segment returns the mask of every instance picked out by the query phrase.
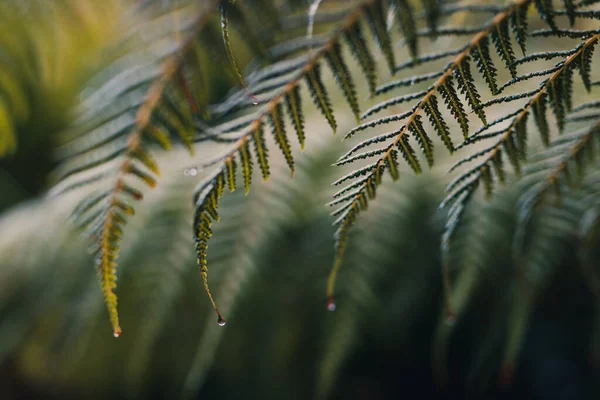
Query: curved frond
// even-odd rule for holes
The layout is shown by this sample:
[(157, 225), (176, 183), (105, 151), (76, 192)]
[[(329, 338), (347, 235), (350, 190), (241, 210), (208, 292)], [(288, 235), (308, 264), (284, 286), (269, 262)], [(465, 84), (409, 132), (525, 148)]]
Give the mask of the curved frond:
[[(253, 146), (254, 157), (258, 162), (265, 180), (269, 177), (269, 158), (264, 136), (264, 124), (268, 121), (276, 142), (279, 146), (293, 174), (294, 168), (294, 160), (285, 129), (284, 112), (288, 114), (300, 144), (304, 145), (303, 114), (300, 90), (301, 82), (306, 82), (314, 104), (325, 118), (334, 132), (337, 126), (327, 88), (322, 79), (321, 62), (325, 59), (353, 113), (358, 117), (359, 109), (355, 86), (350, 72), (343, 59), (341, 41), (345, 40), (359, 61), (367, 63), (362, 65), (366, 76), (372, 80), (374, 76), (374, 61), (364, 41), (361, 31), (361, 24), (364, 19), (369, 23), (392, 70), (394, 61), (389, 57), (391, 50), (388, 33), (385, 29), (381, 29), (383, 2), (379, 0), (365, 0), (348, 12), (339, 26), (321, 46), (310, 53), (308, 57), (298, 63), (283, 60), (273, 65), (263, 72), (256, 73), (257, 80), (249, 80), (249, 90), (254, 91), (253, 87), (272, 82), (264, 96), (256, 92), (261, 110), (235, 127), (240, 132), (230, 140), (234, 143), (226, 153), (212, 162), (203, 164), (202, 168), (217, 165), (215, 172), (197, 189), (195, 203), (197, 207), (195, 222), (195, 232), (198, 254), (198, 261), (202, 268), (204, 275), (207, 271), (206, 258), (206, 250), (211, 233), (211, 223), (219, 218), (216, 209), (225, 185), (232, 191), (236, 188), (233, 171), (238, 162), (244, 171), (252, 171), (252, 159), (249, 155)], [(223, 117), (237, 107), (244, 109), (246, 105), (235, 92), (230, 100), (226, 100), (221, 111)], [(221, 127), (217, 125), (214, 129), (217, 136), (225, 137), (225, 132), (220, 131)], [(245, 179), (248, 184), (245, 190), (249, 189), (250, 179)], [(207, 281), (204, 288), (209, 292)], [(282, 74), (284, 78), (275, 82)], [(223, 320), (219, 313), (219, 321)]]
[[(568, 96), (563, 90), (563, 84), (565, 77), (586, 53), (587, 49), (592, 48), (597, 42), (600, 36), (596, 34), (580, 44), (561, 62), (557, 66), (554, 72), (540, 84), (539, 88), (532, 92), (528, 101), (512, 119), (507, 127), (489, 134), (483, 129), (465, 140), (466, 145), (484, 135), (488, 138), (498, 138), (493, 145), (477, 153), (477, 157), (485, 157), (481, 163), (463, 173), (448, 186), (449, 195), (441, 206), (451, 205), (449, 212), (449, 218), (445, 235), (446, 241), (450, 240), (467, 203), (482, 182), (488, 197), (492, 193), (494, 182), (493, 170), (499, 181), (503, 181), (505, 174), (503, 170), (503, 155), (507, 157), (518, 175), (521, 170), (521, 165), (526, 162), (527, 119), (532, 114), (544, 143), (548, 143), (549, 129), (546, 114), (546, 103), (550, 102), (559, 125), (560, 130), (563, 126), (566, 112), (565, 100)], [(596, 128), (592, 128), (590, 132), (594, 132)]]
[[(104, 294), (115, 336), (119, 336), (121, 332), (117, 313), (116, 280), (115, 272), (123, 227), (128, 217), (134, 214), (134, 208), (130, 201), (142, 200), (143, 194), (139, 185), (130, 181), (133, 176), (146, 187), (154, 187), (160, 170), (149, 150), (155, 142), (166, 149), (171, 147), (172, 137), (177, 137), (192, 150), (192, 115), (198, 111), (198, 105), (192, 96), (185, 74), (193, 60), (189, 57), (197, 51), (198, 38), (211, 21), (212, 9), (207, 5), (206, 11), (198, 11), (198, 16), (187, 28), (186, 37), (180, 44), (169, 31), (159, 44), (170, 43), (166, 50), (155, 50), (148, 63), (141, 66), (135, 64), (124, 71), (117, 69), (114, 77), (108, 80), (95, 92), (83, 101), (85, 109), (72, 131), (83, 133), (61, 147), (58, 152), (65, 160), (56, 171), (56, 184), (50, 194), (55, 196), (64, 194), (92, 182), (107, 182), (92, 199), (86, 199), (75, 209), (73, 216), (95, 243), (95, 252), (102, 290)], [(165, 23), (162, 17), (155, 22), (159, 26)], [(123, 63), (132, 62), (122, 58)]]
[[(409, 68), (437, 59), (454, 56), (453, 60), (443, 68), (443, 73), (439, 77), (434, 74), (428, 77), (436, 80), (424, 91), (398, 97), (379, 103), (364, 114), (365, 117), (387, 109), (397, 104), (418, 100), (411, 111), (402, 114), (396, 119), (390, 118), (383, 123), (403, 121), (401, 127), (388, 135), (382, 135), (376, 142), (389, 140), (386, 150), (377, 157), (375, 161), (335, 182), (335, 185), (359, 178), (361, 183), (356, 186), (354, 181), (348, 185), (357, 188), (343, 199), (347, 200), (333, 214), (339, 216), (335, 223), (339, 227), (336, 236), (336, 257), (328, 286), (328, 295), (332, 302), (336, 274), (341, 264), (347, 241), (347, 233), (360, 211), (366, 209), (368, 201), (374, 198), (376, 189), (382, 181), (382, 176), (387, 169), (393, 180), (398, 180), (398, 156), (402, 156), (416, 173), (421, 171), (413, 149), (409, 142), (409, 133), (417, 140), (429, 164), (433, 164), (431, 140), (423, 128), (420, 113), (424, 110), (428, 115), (434, 128), (451, 152), (454, 148), (450, 138), (448, 126), (438, 106), (437, 96), (441, 96), (449, 110), (461, 127), (463, 136), (467, 139), (470, 131), (468, 118), (463, 102), (458, 95), (459, 91), (465, 96), (468, 104), (486, 126), (487, 124), (484, 108), (470, 72), (471, 55), (476, 59), (479, 69), (494, 93), (496, 88), (495, 67), (487, 49), (489, 37), (495, 43), (497, 52), (513, 76), (516, 70), (513, 65), (515, 59), (510, 43), (509, 20), (519, 13), (524, 13), (532, 2), (527, 0), (514, 2), (499, 12), (484, 27), (475, 29), (475, 35), (464, 47), (457, 51), (444, 52), (414, 60), (405, 66)], [(525, 32), (526, 27), (523, 18), (517, 18), (517, 34)], [(359, 148), (366, 147), (375, 141), (368, 138)], [(363, 158), (355, 155), (353, 159), (365, 158), (372, 153), (362, 153)], [(456, 34), (462, 34), (461, 30), (455, 30)]]

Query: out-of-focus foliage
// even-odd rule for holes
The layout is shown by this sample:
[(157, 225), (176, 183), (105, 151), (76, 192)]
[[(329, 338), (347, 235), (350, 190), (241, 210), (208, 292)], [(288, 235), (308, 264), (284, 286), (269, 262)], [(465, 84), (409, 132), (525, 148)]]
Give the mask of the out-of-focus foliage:
[[(517, 382), (533, 395), (546, 396), (549, 391), (535, 386), (557, 375), (543, 376), (540, 369), (552, 356), (575, 364), (556, 371), (584, 381), (571, 389), (582, 398), (598, 391), (576, 368), (583, 368), (597, 346), (597, 332), (588, 329), (598, 311), (593, 305), (589, 271), (576, 257), (577, 242), (570, 235), (593, 198), (583, 195), (598, 188), (598, 173), (586, 180), (586, 187), (563, 198), (565, 207), (545, 206), (527, 229), (534, 240), (523, 246), (522, 253), (540, 260), (540, 270), (519, 271), (509, 251), (519, 223), (515, 211), (528, 185), (499, 193), (491, 203), (475, 202), (452, 262), (458, 266), (453, 293), (457, 306), (457, 323), (448, 326), (443, 305), (439, 246), (445, 218), (435, 211), (444, 194), (438, 177), (409, 177), (381, 191), (381, 199), (358, 225), (352, 238), (357, 244), (348, 255), (347, 272), (340, 277), (338, 309), (333, 313), (325, 311), (323, 289), (333, 253), (329, 239), (332, 231), (323, 202), (332, 192), (329, 182), (333, 172), (325, 173), (341, 147), (335, 139), (320, 139), (311, 134), (308, 139), (318, 149), (299, 158), (295, 177), (290, 181), (282, 157), (275, 160), (272, 181), (259, 185), (245, 198), (240, 191), (223, 197), (222, 212), (230, 217), (215, 225), (215, 238), (209, 258), (213, 291), (230, 323), (220, 329), (202, 291), (190, 235), (193, 208), (187, 197), (194, 191), (195, 180), (181, 172), (183, 149), (159, 158), (167, 170), (161, 184), (147, 196), (125, 232), (119, 279), (121, 289), (130, 294), (120, 303), (124, 334), (116, 341), (106, 330), (106, 314), (93, 269), (83, 267), (92, 261), (84, 255), (85, 243), (68, 224), (57, 230), (77, 199), (25, 203), (0, 222), (2, 265), (1, 362), (10, 365), (43, 393), (54, 393), (60, 398), (171, 398), (175, 397), (258, 398), (359, 398), (358, 391), (371, 387), (372, 398), (385, 398), (400, 390), (381, 386), (378, 393), (359, 371), (369, 371), (380, 385), (389, 385), (399, 380), (412, 389), (408, 375), (424, 383), (431, 359), (438, 384), (460, 386), (465, 382), (476, 397), (495, 388), (495, 379), (505, 385), (517, 366)], [(557, 349), (549, 347), (540, 355), (523, 346), (528, 333), (543, 349), (559, 337), (567, 341)], [(564, 334), (556, 334), (556, 328), (545, 330), (531, 316), (571, 326)], [(564, 312), (555, 302), (576, 306), (577, 313)], [(321, 192), (317, 199), (303, 191), (308, 184)], [(378, 362), (389, 362), (390, 371), (377, 371)], [(517, 350), (526, 349), (519, 362)], [(320, 125), (308, 124), (316, 132)]]
[[(0, 192), (14, 193), (14, 199), (7, 193), (0, 200), (0, 209), (39, 192), (46, 184), (48, 169), (53, 165), (50, 148), (58, 143), (58, 131), (64, 129), (72, 117), (71, 110), (78, 102), (83, 83), (107, 61), (101, 49), (116, 38), (122, 30), (120, 26), (118, 0), (108, 0), (99, 2), (84, 0), (46, 1), (25, 0), (21, 1), (4, 1), (0, 3), (0, 177)], [(32, 158), (38, 163), (31, 163)]]
[[(547, 1), (516, 0), (503, 5), (476, 6), (423, 1), (421, 14), (407, 1), (366, 0), (345, 2), (331, 1), (329, 14), (317, 22), (315, 11), (321, 2), (312, 3), (307, 19), (309, 33), (293, 33), (306, 24), (288, 24), (289, 19), (298, 18), (293, 2), (260, 1), (260, 11), (251, 4), (225, 0), (203, 2), (204, 7), (182, 4), (171, 13), (153, 13), (138, 26), (150, 34), (124, 38), (118, 45), (132, 48), (98, 76), (58, 152), (61, 161), (56, 171), (51, 196), (61, 196), (94, 182), (99, 188), (72, 211), (79, 228), (91, 238), (100, 280), (115, 337), (121, 334), (118, 310), (116, 270), (124, 226), (135, 211), (135, 202), (143, 199), (142, 187), (155, 187), (162, 170), (150, 152), (157, 144), (167, 151), (177, 139), (193, 153), (197, 143), (223, 144), (220, 154), (188, 170), (209, 169), (195, 192), (194, 240), (205, 289), (222, 326), (225, 322), (209, 289), (207, 257), (213, 222), (219, 220), (218, 203), (225, 189), (237, 190), (236, 170), (241, 169), (246, 193), (251, 189), (253, 165), (257, 164), (265, 181), (269, 178), (271, 149), (264, 141), (269, 129), (294, 176), (295, 160), (286, 127), (288, 119), (302, 149), (305, 141), (303, 87), (305, 83), (317, 109), (335, 133), (338, 125), (329, 86), (323, 79), (326, 64), (358, 124), (345, 135), (345, 140), (393, 125), (392, 131), (365, 138), (338, 159), (336, 165), (352, 165), (356, 168), (332, 183), (341, 189), (333, 195), (336, 256), (327, 287), (328, 307), (334, 309), (335, 280), (348, 244), (348, 234), (357, 218), (374, 198), (385, 176), (398, 181), (401, 157), (419, 175), (424, 168), (411, 140), (416, 142), (431, 169), (435, 161), (432, 131), (438, 135), (451, 154), (460, 149), (468, 150), (451, 170), (463, 169), (449, 185), (442, 207), (449, 209), (441, 250), (446, 261), (467, 206), (481, 186), (489, 197), (498, 183), (506, 182), (508, 161), (518, 176), (527, 161), (528, 120), (533, 120), (545, 146), (555, 132), (549, 128), (548, 113), (556, 120), (559, 134), (565, 130), (570, 111), (596, 107), (592, 58), (600, 35), (595, 12), (587, 9), (588, 3), (566, 5), (563, 11)], [(242, 90), (233, 89), (212, 105), (209, 79), (223, 74), (206, 72), (204, 60), (209, 56), (228, 66)], [(344, 55), (346, 48), (353, 54), (377, 103), (361, 114), (355, 69), (350, 69)], [(409, 73), (408, 77), (376, 85), (382, 75), (364, 26), (368, 26), (391, 74)], [(442, 35), (453, 40), (455, 49), (421, 54), (418, 44)], [(231, 26), (237, 28), (240, 47), (254, 57), (243, 78), (235, 52)], [(526, 43), (528, 36), (560, 40), (551, 50), (526, 54)], [(390, 25), (399, 23), (407, 61), (397, 64)], [(592, 97), (592, 101), (574, 104), (575, 72), (579, 73), (583, 87)], [(448, 318), (455, 318), (450, 294), (448, 264), (443, 262)], [(476, 68), (490, 90), (482, 91), (472, 71)], [(582, 172), (588, 164), (586, 156), (572, 157)], [(455, 144), (453, 120), (460, 126), (462, 142)], [(392, 90), (407, 92), (383, 101), (379, 97)], [(360, 122), (384, 111), (394, 113), (378, 119)], [(327, 32), (316, 38), (312, 33), (316, 24)], [(517, 42), (524, 57), (516, 56), (511, 42)], [(405, 103), (414, 105), (400, 114), (396, 107)], [(544, 68), (547, 60), (560, 59), (553, 67)], [(538, 86), (530, 90), (523, 89), (537, 79)], [(470, 120), (469, 109), (483, 124)], [(550, 178), (561, 186), (560, 173)], [(532, 72), (518, 74), (525, 67), (533, 68)], [(589, 130), (588, 136), (596, 136), (597, 127)], [(477, 18), (481, 15), (488, 17), (482, 25)], [(542, 201), (542, 193), (530, 202)], [(492, 46), (501, 62), (493, 58)], [(422, 90), (404, 89), (418, 85)]]
[[(59, 160), (48, 196), (20, 205), (0, 218), (0, 368), (38, 388), (40, 394), (79, 398), (215, 397), (224, 398), (394, 398), (421, 383), (428, 388), (451, 388), (476, 398), (511, 385), (538, 399), (564, 392), (567, 399), (597, 395), (599, 332), (599, 139), (597, 43), (600, 38), (596, 2), (518, 0), (499, 3), (381, 0), (313, 2), (310, 16), (308, 1), (155, 1), (130, 4), (73, 2), (31, 2), (31, 11), (7, 13), (19, 28), (0, 37), (18, 50), (10, 60), (11, 84), (34, 95), (21, 98), (29, 114), (22, 126), (43, 126), (43, 153)], [(43, 177), (47, 169), (27, 151), (28, 128), (4, 135), (17, 143), (15, 155)], [(212, 292), (229, 323), (220, 329), (200, 288), (207, 284), (209, 265)], [(332, 295), (334, 274), (327, 277), (332, 261), (336, 272), (345, 257), (337, 288), (337, 305), (323, 293), (327, 282)], [(17, 129), (23, 115), (12, 105), (4, 110)], [(322, 137), (331, 129), (347, 133), (344, 141)], [(442, 145), (459, 157), (457, 164), (433, 147)], [(333, 198), (340, 207), (331, 218), (325, 204)], [(106, 303), (110, 317), (117, 340), (108, 335)], [(97, 289), (96, 263), (104, 295)], [(359, 122), (383, 111), (383, 118)], [(89, 241), (82, 240), (75, 227), (82, 228)], [(32, 67), (15, 70), (16, 60)], [(570, 382), (558, 388), (557, 375)], [(20, 164), (6, 165), (11, 176)], [(121, 322), (117, 318), (116, 279)], [(448, 168), (458, 176), (449, 183)], [(79, 101), (73, 96), (83, 86)]]

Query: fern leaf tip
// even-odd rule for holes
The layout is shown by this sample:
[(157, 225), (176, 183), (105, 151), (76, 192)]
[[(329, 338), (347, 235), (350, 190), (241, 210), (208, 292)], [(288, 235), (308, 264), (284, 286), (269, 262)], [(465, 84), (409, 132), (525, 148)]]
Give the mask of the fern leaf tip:
[(332, 312), (335, 311), (336, 307), (335, 301), (333, 297), (332, 296), (328, 296), (327, 303), (327, 310)]

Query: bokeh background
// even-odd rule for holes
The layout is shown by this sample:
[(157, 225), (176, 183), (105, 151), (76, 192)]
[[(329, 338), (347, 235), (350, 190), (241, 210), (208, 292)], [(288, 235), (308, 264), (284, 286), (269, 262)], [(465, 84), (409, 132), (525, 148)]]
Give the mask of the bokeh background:
[[(217, 303), (229, 322), (220, 328), (203, 289), (192, 238), (193, 192), (203, 175), (191, 176), (185, 169), (217, 150), (205, 143), (193, 158), (183, 147), (155, 154), (163, 172), (156, 189), (148, 191), (125, 229), (118, 269), (118, 290), (123, 336), (114, 339), (88, 247), (69, 219), (70, 212), (93, 188), (57, 198), (46, 197), (57, 162), (55, 156), (81, 102), (93, 91), (104, 70), (130, 49), (120, 44), (128, 34), (151, 49), (152, 33), (137, 29), (158, 15), (166, 15), (174, 33), (186, 18), (173, 10), (185, 2), (68, 1), (28, 1), (0, 3), (0, 136), (5, 156), (0, 161), (0, 399), (192, 398), (225, 399), (390, 399), (412, 397), (455, 399), (463, 398), (592, 399), (600, 395), (600, 302), (577, 257), (577, 242), (568, 237), (541, 238), (553, 263), (542, 289), (531, 299), (510, 254), (517, 222), (518, 185), (499, 190), (492, 200), (474, 200), (452, 258), (452, 278), (460, 319), (449, 325), (444, 312), (439, 248), (446, 216), (439, 209), (452, 160), (440, 153), (438, 166), (418, 177), (403, 169), (400, 183), (383, 185), (368, 212), (358, 218), (338, 281), (336, 312), (326, 311), (325, 284), (334, 257), (330, 208), (325, 205), (335, 191), (331, 184), (344, 170), (330, 166), (357, 141), (341, 142), (311, 105), (306, 113), (307, 149), (302, 153), (294, 142), (298, 168), (292, 180), (284, 160), (274, 156), (271, 179), (264, 183), (257, 175), (248, 197), (240, 190), (224, 196), (209, 253), (209, 278)], [(211, 77), (208, 98), (218, 102), (235, 83), (234, 75), (209, 60), (204, 63)], [(333, 103), (338, 105), (339, 132), (347, 132), (355, 123), (339, 92), (332, 90)], [(234, 46), (241, 65), (250, 64), (251, 55), (235, 37)], [(433, 50), (454, 46), (454, 38), (441, 38), (432, 45)], [(556, 43), (531, 40), (529, 47), (541, 50)], [(542, 222), (550, 219), (554, 209), (549, 208), (536, 217)], [(363, 107), (373, 104), (373, 99), (360, 98)]]

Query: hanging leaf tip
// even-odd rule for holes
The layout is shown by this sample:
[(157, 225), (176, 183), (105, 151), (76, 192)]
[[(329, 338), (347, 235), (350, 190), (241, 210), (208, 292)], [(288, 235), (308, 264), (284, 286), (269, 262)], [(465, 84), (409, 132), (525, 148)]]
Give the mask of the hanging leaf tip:
[(329, 296), (327, 300), (327, 310), (330, 311), (335, 311), (336, 307), (335, 301), (333, 297), (331, 296)]

